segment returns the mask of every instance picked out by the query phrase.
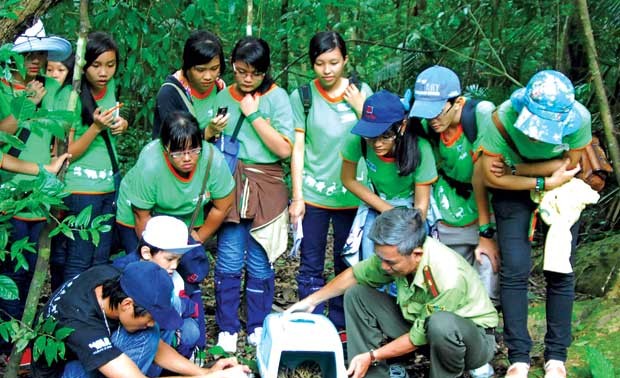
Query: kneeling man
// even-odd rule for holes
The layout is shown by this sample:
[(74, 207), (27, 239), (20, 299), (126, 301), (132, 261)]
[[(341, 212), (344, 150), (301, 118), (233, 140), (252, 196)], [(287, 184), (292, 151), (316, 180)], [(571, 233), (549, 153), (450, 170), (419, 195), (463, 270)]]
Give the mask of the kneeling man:
[[(374, 242), (376, 255), (343, 272), (321, 289), (290, 307), (287, 311), (312, 311), (317, 304), (344, 293), (346, 326), (348, 339), (349, 375), (354, 378), (369, 377), (389, 377), (389, 368), (385, 360), (411, 353), (424, 344), (429, 344), (431, 362), (430, 377), (444, 378), (460, 376), (464, 371), (483, 366), (492, 359), (495, 351), (495, 339), (492, 331), (498, 322), (498, 315), (475, 271), (462, 257), (438, 241), (426, 236), (425, 229), (419, 209), (395, 208), (381, 214), (376, 220), (370, 232), (370, 239)], [(394, 281), (398, 292), (396, 299), (375, 289)], [(384, 344), (385, 336), (392, 341)]]

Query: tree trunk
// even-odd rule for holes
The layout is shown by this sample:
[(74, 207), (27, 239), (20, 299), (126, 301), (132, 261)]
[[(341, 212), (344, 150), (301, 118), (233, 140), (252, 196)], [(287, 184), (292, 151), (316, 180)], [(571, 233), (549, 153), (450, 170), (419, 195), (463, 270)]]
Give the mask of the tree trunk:
[[(21, 321), (23, 326), (32, 328), (35, 318), (42, 290), (45, 283), (49, 267), (50, 248), (51, 242), (49, 237), (50, 225), (52, 224), (47, 224), (40, 236), (36, 263), (33, 277), (30, 286), (25, 304), (24, 311)], [(5, 378), (17, 378), (21, 359), (24, 351), (18, 351), (15, 343), (10, 355), (5, 374)], [(29, 267), (31, 270), (33, 267)]]
[(252, 35), (253, 15), (253, 0), (247, 0), (247, 7), (246, 36), (250, 36)]
[[(280, 63), (282, 68), (287, 67), (289, 59), (289, 54), (288, 33), (282, 33), (281, 42)], [(282, 71), (282, 73), (279, 85), (283, 88), (288, 91), (288, 70)], [(280, 15), (281, 15), (281, 21), (288, 12), (289, 10), (289, 0), (282, 0), (281, 4)], [(288, 21), (285, 22), (288, 24)], [(285, 28), (288, 30), (288, 27)]]
[[(614, 134), (614, 126), (608, 103), (605, 89), (600, 70), (597, 58), (598, 56), (595, 43), (588, 9), (587, 0), (576, 0), (579, 12), (579, 16), (583, 27), (586, 50), (589, 68), (593, 79), (595, 92), (598, 98), (600, 113), (609, 152), (611, 159), (614, 163), (620, 162), (620, 150), (618, 147), (616, 136)], [(617, 183), (620, 187), (620, 167), (616, 166), (614, 170)]]
[(52, 6), (57, 4), (62, 0), (22, 0), (19, 4), (22, 9), (18, 9), (14, 12), (17, 14), (17, 19), (4, 18), (0, 18), (0, 44), (8, 43), (12, 43), (18, 34), (22, 33), (27, 27), (27, 22), (42, 15)]

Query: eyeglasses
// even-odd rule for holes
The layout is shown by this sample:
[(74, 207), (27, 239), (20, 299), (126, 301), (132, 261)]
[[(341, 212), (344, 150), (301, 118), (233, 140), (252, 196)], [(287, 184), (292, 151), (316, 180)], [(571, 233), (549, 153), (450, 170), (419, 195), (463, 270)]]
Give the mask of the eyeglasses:
[(443, 110), (436, 116), (432, 118), (426, 119), (429, 120), (430, 120), (438, 118), (444, 116), (453, 108), (454, 104), (454, 103), (447, 109)]
[(244, 78), (248, 76), (254, 79), (258, 79), (264, 76), (265, 74), (266, 73), (256, 72), (249, 72), (243, 69), (238, 69), (234, 63), (233, 65), (233, 69), (234, 73), (239, 75)]
[(202, 148), (198, 147), (190, 150), (180, 151), (176, 151), (172, 152), (168, 151), (169, 155), (174, 159), (177, 159), (185, 157), (185, 155), (193, 156), (197, 156), (200, 155)]
[(370, 143), (374, 143), (379, 140), (382, 142), (387, 142), (395, 140), (397, 137), (397, 133), (393, 131), (388, 131), (381, 135), (376, 137), (363, 137), (365, 141), (369, 142)]

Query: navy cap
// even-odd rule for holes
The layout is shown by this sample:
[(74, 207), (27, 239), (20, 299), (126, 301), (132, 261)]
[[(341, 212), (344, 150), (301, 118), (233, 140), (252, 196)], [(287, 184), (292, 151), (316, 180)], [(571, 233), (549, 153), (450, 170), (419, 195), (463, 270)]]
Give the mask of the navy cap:
[(168, 272), (153, 262), (145, 261), (139, 261), (128, 264), (121, 273), (120, 284), (124, 292), (138, 305), (146, 309), (161, 328), (171, 330), (180, 328), (182, 324), (182, 320), (179, 314), (172, 305), (173, 284)]
[(456, 97), (461, 94), (461, 90), (460, 81), (457, 75), (451, 70), (445, 67), (436, 65), (423, 71), (417, 76), (414, 88), (414, 102), (409, 116), (427, 119), (432, 119), (438, 116), (444, 107), (448, 99)]
[(364, 103), (361, 118), (351, 131), (351, 133), (365, 137), (372, 138), (380, 136), (388, 130), (391, 125), (405, 118), (405, 110), (398, 96), (386, 90), (382, 90), (367, 98)]

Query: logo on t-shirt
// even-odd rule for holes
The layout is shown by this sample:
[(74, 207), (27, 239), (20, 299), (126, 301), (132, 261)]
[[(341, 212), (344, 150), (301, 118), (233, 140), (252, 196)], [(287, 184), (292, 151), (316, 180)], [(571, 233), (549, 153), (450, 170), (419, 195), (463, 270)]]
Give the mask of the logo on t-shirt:
[(88, 344), (89, 347), (92, 351), (92, 355), (96, 355), (111, 348), (112, 348), (112, 344), (109, 338), (108, 337), (105, 337), (98, 339)]

